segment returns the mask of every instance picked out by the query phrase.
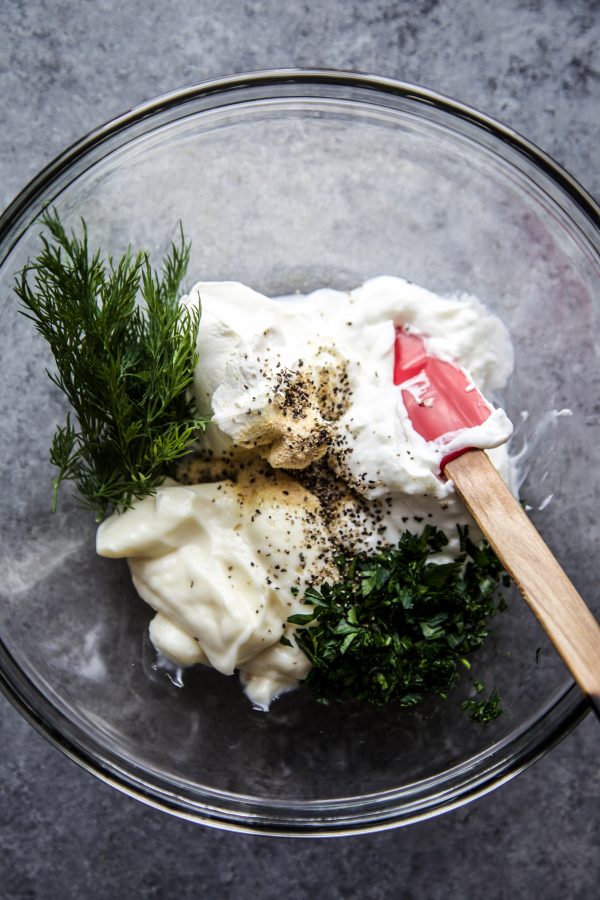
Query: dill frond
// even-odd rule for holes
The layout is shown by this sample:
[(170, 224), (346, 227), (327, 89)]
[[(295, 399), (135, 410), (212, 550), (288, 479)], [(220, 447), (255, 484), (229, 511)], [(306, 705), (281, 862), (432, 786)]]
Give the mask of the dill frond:
[(57, 369), (47, 374), (66, 396), (72, 409), (64, 425), (57, 428), (50, 450), (50, 461), (58, 470), (53, 479), (53, 510), (62, 481), (75, 481), (84, 506), (94, 509), (98, 521), (113, 510), (124, 510), (136, 499), (152, 492), (166, 476), (174, 473), (174, 462), (185, 454), (208, 420), (195, 414), (189, 392), (197, 359), (196, 342), (201, 311), (184, 308), (179, 303), (181, 284), (187, 270), (190, 248), (181, 232), (179, 244), (173, 243), (159, 273), (152, 269), (147, 253), (127, 251), (117, 262), (89, 250), (87, 228), (82, 220), (81, 235), (66, 232), (55, 212), (46, 212), (41, 220), (45, 229), (40, 254), (17, 274), (15, 290), (22, 304), (21, 312), (32, 321), (51, 349)]

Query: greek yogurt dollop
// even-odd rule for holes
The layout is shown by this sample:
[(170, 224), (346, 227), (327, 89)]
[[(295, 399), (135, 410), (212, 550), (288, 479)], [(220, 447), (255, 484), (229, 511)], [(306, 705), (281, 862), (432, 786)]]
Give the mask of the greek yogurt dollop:
[[(233, 445), (257, 449), (274, 467), (301, 469), (328, 453), (330, 467), (369, 500), (388, 494), (432, 495), (441, 500), (454, 490), (439, 479), (440, 448), (424, 441), (412, 427), (393, 377), (395, 328), (403, 325), (424, 336), (429, 354), (460, 365), (484, 395), (504, 386), (513, 369), (512, 343), (504, 324), (475, 297), (465, 294), (446, 299), (397, 277), (383, 276), (369, 280), (361, 287), (348, 293), (324, 288), (306, 296), (270, 299), (237, 282), (198, 283), (183, 302), (203, 309), (198, 344), (200, 359), (195, 378), (195, 398), (202, 414), (213, 414), (212, 438), (218, 446)], [(513, 430), (502, 409), (496, 409), (488, 421), (463, 438), (464, 445), (491, 449), (505, 444)]]
[[(459, 365), (486, 396), (503, 387), (513, 370), (512, 344), (505, 326), (472, 295), (441, 297), (399, 278), (383, 276), (349, 292), (321, 289), (309, 295), (270, 299), (237, 282), (197, 283), (181, 303), (202, 308), (193, 394), (200, 413), (212, 415), (198, 459), (184, 465), (178, 482), (170, 482), (123, 514), (106, 520), (98, 529), (97, 548), (101, 555), (127, 557), (138, 594), (157, 611), (149, 632), (156, 649), (177, 665), (210, 664), (227, 675), (239, 669), (246, 694), (258, 707), (266, 709), (274, 697), (296, 686), (309, 670), (308, 660), (297, 648), (287, 616), (307, 610), (300, 601), (306, 586), (335, 576), (333, 559), (339, 551), (356, 552), (399, 541), (401, 533), (432, 523), (449, 535), (449, 554), (456, 549), (456, 525), (470, 522), (451, 485), (440, 477), (441, 448), (425, 440), (413, 429), (393, 376), (395, 329), (401, 326), (424, 338), (428, 354)], [(483, 447), (510, 486), (514, 479), (505, 443), (513, 429), (503, 410), (494, 408), (484, 424), (453, 437), (452, 449), (471, 446)]]

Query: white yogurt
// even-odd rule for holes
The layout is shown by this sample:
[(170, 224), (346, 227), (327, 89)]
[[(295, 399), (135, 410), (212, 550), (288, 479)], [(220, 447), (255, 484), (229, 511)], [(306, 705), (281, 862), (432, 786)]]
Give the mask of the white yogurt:
[[(338, 363), (345, 365), (351, 402), (324, 438), (328, 445), (347, 447), (349, 452), (332, 455), (332, 466), (369, 499), (392, 492), (445, 496), (453, 491), (439, 479), (440, 447), (426, 443), (412, 428), (393, 378), (394, 325), (405, 325), (425, 336), (429, 353), (460, 365), (484, 394), (504, 386), (513, 368), (512, 344), (505, 326), (474, 297), (465, 294), (446, 299), (396, 277), (385, 276), (372, 279), (351, 293), (322, 289), (309, 295), (274, 301), (234, 282), (197, 284), (184, 301), (190, 305), (202, 304), (202, 321), (198, 344), (200, 359), (195, 378), (195, 396), (202, 413), (214, 412), (212, 438), (219, 445), (261, 446), (263, 453), (271, 444), (277, 410), (273, 399), (281, 372), (310, 372), (318, 389), (323, 375)], [(492, 449), (505, 443), (513, 430), (503, 410), (495, 410), (489, 420), (467, 434), (457, 434), (445, 453), (465, 445)], [(315, 429), (326, 423), (316, 415)]]

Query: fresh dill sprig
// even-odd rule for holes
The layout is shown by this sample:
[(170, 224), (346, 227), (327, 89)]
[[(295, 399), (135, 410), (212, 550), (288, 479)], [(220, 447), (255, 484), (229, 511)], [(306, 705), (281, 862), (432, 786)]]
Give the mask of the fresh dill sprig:
[(65, 394), (72, 408), (64, 425), (57, 428), (50, 450), (50, 462), (59, 469), (53, 481), (53, 511), (62, 481), (74, 480), (85, 506), (94, 510), (99, 521), (110, 511), (126, 509), (134, 500), (151, 492), (173, 471), (174, 462), (185, 454), (207, 420), (196, 415), (188, 394), (197, 360), (196, 341), (201, 311), (180, 307), (180, 287), (188, 266), (190, 248), (181, 232), (179, 244), (173, 243), (160, 272), (152, 270), (147, 253), (127, 251), (118, 262), (102, 259), (100, 251), (89, 253), (87, 228), (83, 219), (81, 235), (66, 232), (55, 212), (46, 212), (43, 217), (42, 252), (17, 275), (15, 289), (23, 307), (20, 311), (32, 321), (53, 352), (57, 370), (47, 374)]
[[(288, 621), (299, 626), (294, 638), (313, 666), (305, 681), (320, 702), (359, 699), (379, 706), (393, 700), (403, 706), (414, 706), (430, 693), (445, 697), (458, 679), (460, 668), (471, 668), (467, 655), (481, 646), (488, 634), (488, 620), (504, 603), (496, 597), (498, 587), (510, 581), (490, 547), (484, 542), (478, 546), (469, 538), (467, 528), (459, 528), (460, 554), (453, 562), (439, 563), (431, 559), (449, 543), (444, 533), (427, 525), (419, 536), (405, 531), (397, 546), (338, 560), (339, 580), (306, 589), (303, 602), (312, 608), (310, 612), (290, 616)], [(492, 717), (493, 703), (485, 708), (488, 721)]]

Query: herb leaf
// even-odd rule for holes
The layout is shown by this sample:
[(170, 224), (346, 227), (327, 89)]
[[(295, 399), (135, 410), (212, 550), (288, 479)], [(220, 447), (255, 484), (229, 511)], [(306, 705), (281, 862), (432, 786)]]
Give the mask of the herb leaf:
[[(497, 588), (506, 581), (503, 568), (487, 543), (472, 543), (466, 528), (459, 530), (461, 553), (455, 561), (441, 564), (430, 559), (447, 545), (447, 537), (433, 526), (426, 526), (419, 536), (405, 531), (397, 546), (353, 557), (338, 556), (339, 580), (306, 590), (303, 601), (313, 609), (309, 616), (294, 615), (288, 621), (302, 626), (295, 631), (294, 639), (313, 665), (305, 681), (319, 701), (359, 699), (378, 705), (393, 701), (410, 707), (432, 692), (444, 697), (459, 678), (459, 668), (471, 668), (465, 656), (478, 648), (488, 635), (487, 621), (500, 608), (495, 596)], [(499, 714), (499, 703), (491, 695), (484, 710), (471, 717), (485, 722)]]
[(58, 470), (53, 480), (53, 510), (62, 481), (75, 481), (84, 506), (94, 509), (98, 521), (113, 509), (126, 509), (134, 499), (152, 492), (173, 469), (174, 461), (184, 455), (207, 420), (196, 415), (188, 395), (197, 359), (196, 344), (200, 313), (179, 306), (180, 287), (188, 266), (190, 247), (181, 235), (179, 244), (173, 244), (159, 274), (151, 268), (146, 252), (127, 253), (118, 261), (102, 259), (99, 251), (90, 254), (86, 224), (82, 221), (82, 235), (67, 234), (56, 213), (46, 212), (41, 220), (48, 233), (42, 235), (42, 249), (37, 259), (27, 264), (17, 276), (15, 287), (26, 317), (32, 320), (52, 350), (57, 369), (48, 376), (68, 397), (74, 416), (68, 414), (65, 425), (57, 428), (50, 450), (50, 461)]
[[(462, 708), (470, 713), (470, 718), (474, 721), (485, 724), (502, 715), (502, 709), (500, 703), (500, 698), (496, 689), (494, 689), (488, 698), (479, 700), (473, 699), (465, 699), (462, 704)], [(484, 689), (482, 684), (479, 688), (480, 682), (475, 685), (478, 694)]]

